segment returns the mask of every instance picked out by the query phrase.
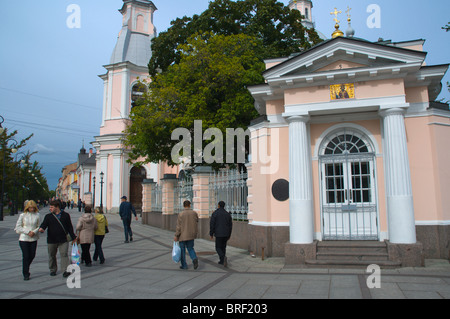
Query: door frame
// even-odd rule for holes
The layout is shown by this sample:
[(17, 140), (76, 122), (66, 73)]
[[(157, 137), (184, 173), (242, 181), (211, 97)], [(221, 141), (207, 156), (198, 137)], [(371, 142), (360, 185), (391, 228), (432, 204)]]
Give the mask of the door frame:
[[(320, 219), (322, 236), (322, 240), (379, 240), (380, 236), (377, 174), (376, 165), (376, 153), (371, 140), (365, 133), (353, 127), (341, 127), (339, 129), (331, 130), (322, 138), (318, 152), (319, 190), (320, 188)], [(350, 195), (353, 190), (351, 166), (356, 162), (360, 163), (365, 162), (369, 162), (369, 170), (371, 198), (370, 203), (351, 203), (350, 199)], [(342, 163), (342, 172), (344, 192), (342, 196), (346, 196), (342, 203), (328, 205), (326, 201), (327, 182), (326, 177), (325, 164)], [(362, 140), (367, 147), (367, 151), (357, 153), (333, 154), (325, 154), (325, 150), (328, 144), (336, 137), (342, 135), (355, 136)], [(326, 223), (326, 218), (335, 217), (335, 226), (336, 228), (334, 234), (327, 228), (331, 225)], [(352, 218), (356, 220), (357, 227), (359, 226), (357, 221), (362, 219), (362, 230), (356, 229), (356, 233), (352, 233)], [(337, 214), (340, 214), (342, 230), (338, 232), (338, 221), (336, 218)], [(347, 231), (344, 227), (348, 227)]]

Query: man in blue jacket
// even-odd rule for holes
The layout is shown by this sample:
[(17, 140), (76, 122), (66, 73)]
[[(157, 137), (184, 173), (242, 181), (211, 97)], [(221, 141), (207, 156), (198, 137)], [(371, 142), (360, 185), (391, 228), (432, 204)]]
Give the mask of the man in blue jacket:
[(210, 222), (210, 236), (212, 240), (215, 235), (215, 245), (216, 251), (219, 256), (219, 263), (225, 267), (227, 267), (226, 246), (228, 241), (231, 236), (232, 230), (232, 219), (231, 214), (224, 209), (225, 204), (222, 200), (218, 204), (218, 209), (212, 214)]
[(133, 241), (131, 226), (132, 212), (134, 215), (137, 222), (138, 218), (135, 210), (134, 208), (130, 202), (127, 202), (127, 198), (128, 197), (124, 196), (121, 199), (121, 203), (119, 209), (119, 214), (123, 222), (124, 227), (125, 239), (124, 243), (129, 243), (129, 240)]

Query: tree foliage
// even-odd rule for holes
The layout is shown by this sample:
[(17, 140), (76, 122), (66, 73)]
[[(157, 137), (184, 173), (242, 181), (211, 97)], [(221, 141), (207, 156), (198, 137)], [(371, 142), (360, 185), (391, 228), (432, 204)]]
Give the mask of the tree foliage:
[[(42, 168), (37, 161), (31, 162), (31, 156), (36, 153), (30, 152), (24, 152), (23, 149), (27, 144), (28, 141), (32, 138), (33, 134), (19, 141), (17, 139), (18, 130), (15, 130), (10, 133), (6, 128), (0, 135), (1, 154), (0, 159), (0, 166), (4, 173), (0, 174), (1, 179), (4, 179), (4, 205), (12, 201), (22, 206), (21, 200), (32, 199), (36, 200), (48, 198), (48, 189), (47, 180), (42, 172)], [(22, 165), (21, 160), (25, 161), (28, 166)], [(16, 153), (12, 153), (12, 149), (17, 149)]]
[(134, 161), (142, 156), (151, 162), (166, 161), (172, 164), (171, 153), (172, 148), (176, 142), (171, 140), (171, 135), (174, 130), (181, 127), (189, 129), (193, 134), (194, 126), (194, 120), (202, 120), (203, 129), (215, 127), (225, 133), (226, 128), (247, 127), (244, 123), (248, 123), (257, 115), (252, 98), (248, 93), (246, 86), (263, 82), (262, 74), (265, 65), (259, 59), (256, 53), (260, 47), (258, 40), (246, 35), (213, 35), (209, 32), (192, 36), (185, 45), (179, 46), (182, 53), (180, 62), (169, 67), (166, 72), (154, 76), (149, 86), (150, 90), (144, 97), (145, 103), (134, 107), (131, 115), (132, 123), (128, 129), (127, 143), (133, 146), (130, 156)]
[(243, 0), (239, 1), (223, 0), (211, 1), (208, 9), (201, 14), (188, 17), (179, 18), (171, 22), (171, 27), (152, 40), (152, 48), (153, 54), (149, 64), (149, 70), (151, 77), (161, 71), (165, 71), (171, 64), (180, 62), (181, 56), (180, 45), (186, 44), (189, 37), (197, 33), (210, 32), (223, 35), (244, 34), (260, 39), (264, 49), (259, 52), (261, 60), (283, 56), (287, 56), (295, 52), (307, 49), (321, 41), (314, 29), (306, 29), (300, 22), (302, 18), (300, 11), (290, 9), (282, 3), (275, 0)]

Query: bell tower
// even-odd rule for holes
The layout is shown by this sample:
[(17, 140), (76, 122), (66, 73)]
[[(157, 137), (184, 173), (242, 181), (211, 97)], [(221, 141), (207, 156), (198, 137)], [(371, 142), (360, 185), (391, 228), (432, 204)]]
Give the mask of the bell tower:
[(314, 23), (312, 17), (312, 12), (313, 4), (311, 0), (291, 0), (288, 6), (292, 10), (299, 10), (304, 17), (303, 21), (302, 19), (302, 24), (307, 28), (314, 28)]
[[(133, 165), (127, 162), (128, 158), (128, 149), (123, 143), (124, 132), (130, 120), (130, 112), (137, 97), (141, 95), (144, 86), (139, 84), (139, 80), (144, 80), (148, 78), (148, 64), (152, 55), (151, 46), (151, 41), (156, 35), (156, 29), (153, 22), (153, 15), (157, 9), (153, 2), (148, 0), (123, 0), (123, 6), (119, 11), (122, 15), (122, 25), (109, 64), (104, 66), (107, 72), (99, 76), (103, 81), (104, 85), (103, 96), (103, 110), (99, 136), (95, 137), (93, 144), (97, 151), (96, 162), (96, 190), (102, 190), (100, 182), (103, 181), (103, 194), (95, 197), (95, 206), (100, 206), (101, 195), (103, 207), (109, 212), (114, 212), (118, 211), (121, 196), (129, 197), (130, 185), (130, 174)], [(150, 164), (145, 166), (146, 177), (151, 178), (155, 169)]]

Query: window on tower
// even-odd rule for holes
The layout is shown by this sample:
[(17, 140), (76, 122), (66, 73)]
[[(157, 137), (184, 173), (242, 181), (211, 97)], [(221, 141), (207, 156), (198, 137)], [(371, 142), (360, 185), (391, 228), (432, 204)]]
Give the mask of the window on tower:
[(309, 20), (309, 8), (305, 8), (305, 19)]
[(147, 86), (142, 83), (137, 83), (132, 87), (131, 98), (131, 106), (132, 108), (135, 106), (140, 104), (140, 102), (143, 98), (144, 94), (147, 90)]

